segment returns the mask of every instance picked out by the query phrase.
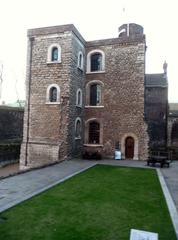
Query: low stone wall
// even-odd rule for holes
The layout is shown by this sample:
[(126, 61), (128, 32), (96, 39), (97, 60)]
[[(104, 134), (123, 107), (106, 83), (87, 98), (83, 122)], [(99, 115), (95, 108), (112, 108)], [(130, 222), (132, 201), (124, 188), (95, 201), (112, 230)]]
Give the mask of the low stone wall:
[(0, 144), (0, 167), (7, 165), (12, 163), (19, 162), (20, 152), (20, 143), (6, 143), (8, 144), (3, 143), (5, 144)]
[(0, 106), (0, 142), (9, 142), (20, 141), (22, 140), (23, 130), (23, 120), (24, 110), (23, 108), (11, 107), (4, 106)]
[(23, 121), (24, 109), (22, 108), (4, 106), (0, 106), (0, 167), (13, 163), (18, 162), (20, 157), (20, 145), (22, 140), (23, 130)]

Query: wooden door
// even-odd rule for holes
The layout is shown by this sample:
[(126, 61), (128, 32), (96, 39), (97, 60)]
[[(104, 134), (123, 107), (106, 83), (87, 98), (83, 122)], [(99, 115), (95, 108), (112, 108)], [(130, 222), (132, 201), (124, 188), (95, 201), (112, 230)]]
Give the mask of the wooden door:
[(134, 155), (134, 139), (131, 137), (127, 137), (125, 141), (125, 158), (128, 159), (133, 159)]

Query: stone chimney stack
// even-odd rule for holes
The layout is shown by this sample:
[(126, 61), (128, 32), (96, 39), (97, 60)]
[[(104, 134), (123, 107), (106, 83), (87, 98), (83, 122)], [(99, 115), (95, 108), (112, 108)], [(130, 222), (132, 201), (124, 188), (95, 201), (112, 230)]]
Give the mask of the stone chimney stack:
[(163, 65), (163, 68), (165, 76), (167, 76), (167, 69), (168, 65), (166, 61), (165, 61)]

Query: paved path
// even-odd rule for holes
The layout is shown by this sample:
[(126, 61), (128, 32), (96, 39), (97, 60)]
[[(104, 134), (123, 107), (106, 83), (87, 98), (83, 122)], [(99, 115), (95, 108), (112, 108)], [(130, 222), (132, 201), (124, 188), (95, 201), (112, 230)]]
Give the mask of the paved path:
[(81, 161), (65, 161), (55, 165), (40, 169), (31, 171), (14, 176), (0, 180), (0, 212), (1, 212), (17, 204), (22, 201), (27, 199), (43, 191), (59, 182), (63, 179), (95, 164), (95, 162), (91, 161), (85, 161), (79, 160)]
[(161, 171), (163, 175), (169, 190), (174, 202), (176, 206), (178, 212), (178, 161), (175, 161), (171, 163), (170, 168), (162, 168)]

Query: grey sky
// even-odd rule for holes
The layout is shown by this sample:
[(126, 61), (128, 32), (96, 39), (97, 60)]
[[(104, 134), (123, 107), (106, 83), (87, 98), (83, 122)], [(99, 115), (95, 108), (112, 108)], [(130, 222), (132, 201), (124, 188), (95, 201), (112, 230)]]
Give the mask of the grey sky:
[[(172, 102), (178, 102), (178, 88), (177, 69), (178, 37), (177, 23), (178, 21), (178, 5), (177, 0), (164, 1), (146, 0), (87, 0), (49, 0), (0, 0), (0, 7), (1, 11), (0, 18), (0, 29), (1, 33), (0, 44), (0, 63), (3, 63), (4, 68), (3, 75), (4, 80), (2, 98), (7, 102), (14, 102), (17, 98), (17, 94), (20, 99), (25, 99), (25, 82), (26, 60), (26, 32), (28, 28), (33, 28), (73, 23), (85, 39), (89, 40), (118, 37), (118, 27), (127, 21), (137, 23), (143, 26), (147, 41), (146, 68), (146, 73), (163, 73), (162, 66), (165, 59), (168, 63), (169, 99)], [(123, 8), (127, 10), (123, 15)]]

